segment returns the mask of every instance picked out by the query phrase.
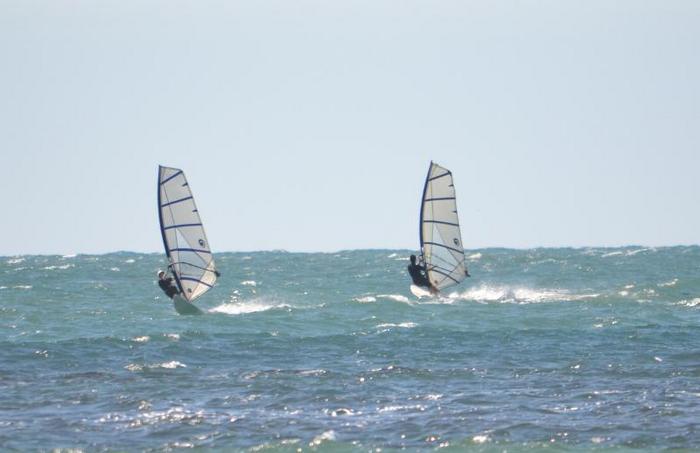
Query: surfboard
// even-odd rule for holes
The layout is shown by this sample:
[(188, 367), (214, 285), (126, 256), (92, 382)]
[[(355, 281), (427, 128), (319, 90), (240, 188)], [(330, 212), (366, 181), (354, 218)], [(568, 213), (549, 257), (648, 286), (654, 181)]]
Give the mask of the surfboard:
[(158, 206), (160, 227), (165, 251), (169, 261), (169, 266), (181, 297), (187, 305), (175, 304), (178, 311), (178, 306), (189, 313), (192, 307), (199, 310), (191, 303), (212, 288), (217, 280), (218, 275), (210, 247), (199, 212), (196, 206), (192, 192), (182, 169), (159, 166), (158, 177)]
[[(462, 242), (453, 177), (451, 171), (431, 161), (428, 173), (425, 181), (420, 212), (419, 233), (421, 252), (421, 260), (425, 264), (428, 278), (436, 289), (441, 290), (459, 284), (468, 276)], [(431, 294), (428, 290), (421, 288), (417, 289)], [(417, 293), (411, 288), (412, 294)]]
[(205, 313), (196, 306), (179, 295), (177, 295), (172, 298), (174, 308), (178, 314), (183, 315), (200, 315)]
[(411, 284), (410, 286), (410, 290), (416, 297), (420, 299), (423, 298), (431, 298), (435, 296), (427, 289)]

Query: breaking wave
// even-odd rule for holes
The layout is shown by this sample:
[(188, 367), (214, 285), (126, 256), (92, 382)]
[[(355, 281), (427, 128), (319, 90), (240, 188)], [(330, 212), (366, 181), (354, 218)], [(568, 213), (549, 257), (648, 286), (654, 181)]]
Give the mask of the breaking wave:
[(221, 313), (231, 315), (237, 315), (246, 314), (278, 309), (288, 309), (292, 308), (289, 304), (273, 302), (262, 299), (254, 299), (247, 301), (234, 301), (222, 304), (209, 310), (210, 313)]
[(572, 301), (595, 299), (601, 295), (596, 293), (584, 294), (573, 294), (567, 290), (555, 289), (535, 289), (523, 287), (505, 287), (481, 286), (469, 289), (463, 292), (455, 292), (448, 295), (446, 299), (448, 303), (460, 300), (482, 302), (517, 303), (538, 303)]

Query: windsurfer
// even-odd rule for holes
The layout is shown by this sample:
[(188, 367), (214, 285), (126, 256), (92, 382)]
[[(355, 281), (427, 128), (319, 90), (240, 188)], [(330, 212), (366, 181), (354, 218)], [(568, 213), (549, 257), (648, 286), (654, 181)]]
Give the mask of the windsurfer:
[(410, 259), (411, 265), (410, 263), (408, 267), (408, 271), (412, 279), (413, 283), (417, 286), (427, 288), (429, 289), (431, 293), (436, 294), (438, 293), (438, 289), (434, 287), (429, 280), (427, 276), (427, 270), (425, 266), (420, 264), (416, 263), (416, 256), (411, 254)]
[(158, 284), (165, 293), (171, 299), (179, 293), (179, 291), (177, 287), (174, 283), (173, 277), (168, 277), (164, 271), (160, 270), (158, 272)]

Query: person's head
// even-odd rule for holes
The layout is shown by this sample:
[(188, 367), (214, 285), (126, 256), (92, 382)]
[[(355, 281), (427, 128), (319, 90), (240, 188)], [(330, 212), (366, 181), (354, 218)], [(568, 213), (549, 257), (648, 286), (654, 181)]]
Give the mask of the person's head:
[(165, 277), (165, 272), (161, 270), (160, 269), (157, 273), (159, 279), (164, 279)]
[(416, 256), (414, 255), (410, 255), (410, 260), (412, 264), (415, 264), (416, 260)]

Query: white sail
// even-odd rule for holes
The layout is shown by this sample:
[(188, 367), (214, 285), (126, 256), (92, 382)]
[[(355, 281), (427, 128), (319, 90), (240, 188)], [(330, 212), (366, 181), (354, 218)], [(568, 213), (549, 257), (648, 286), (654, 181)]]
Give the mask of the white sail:
[(456, 198), (452, 174), (449, 170), (431, 162), (424, 188), (420, 219), (420, 237), (422, 254), (427, 270), (429, 280), (438, 289), (443, 289), (460, 283), (466, 276), (466, 269), (457, 209)]
[(211, 250), (191, 191), (183, 171), (179, 169), (160, 166), (158, 181), (158, 198), (160, 225), (166, 253), (170, 262), (170, 267), (182, 295), (186, 300), (191, 301), (207, 292), (214, 284), (217, 278), (216, 270)]

